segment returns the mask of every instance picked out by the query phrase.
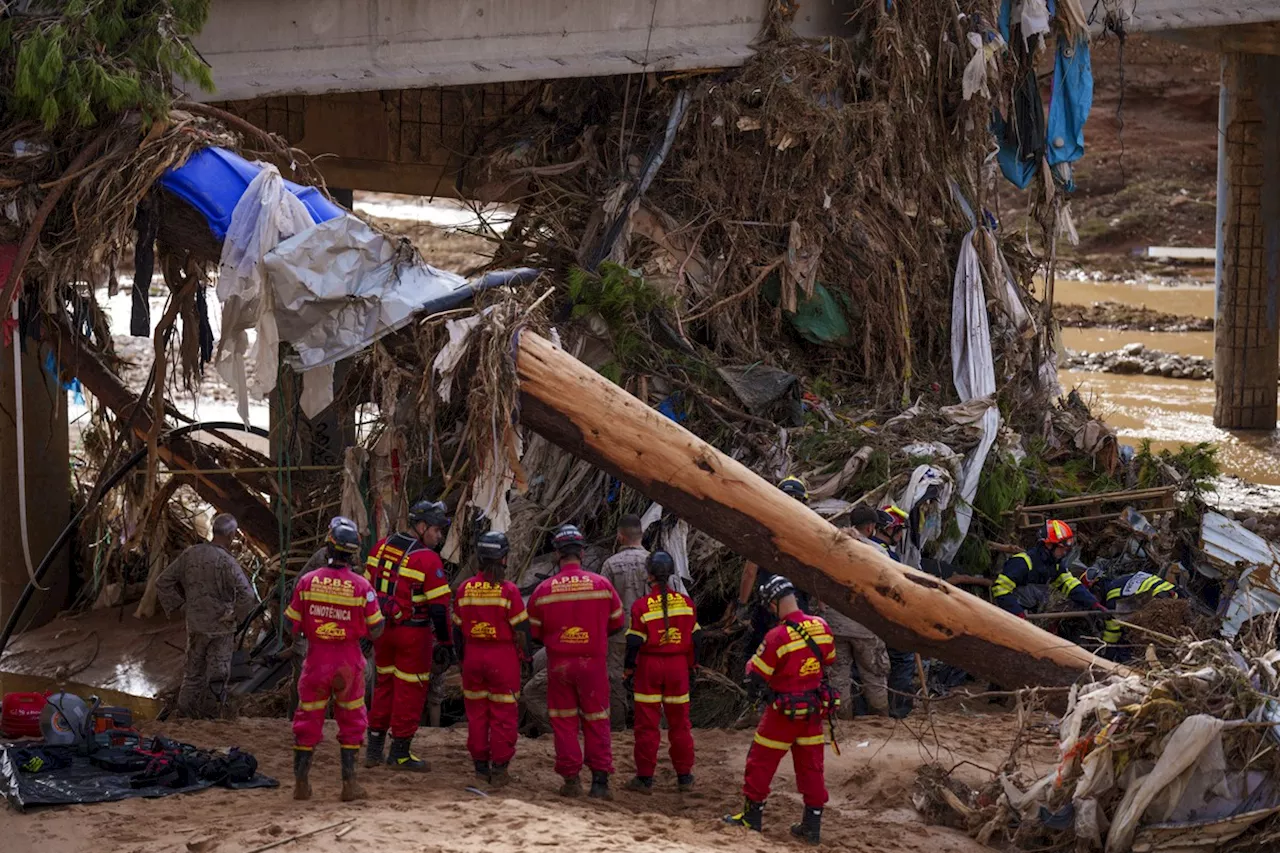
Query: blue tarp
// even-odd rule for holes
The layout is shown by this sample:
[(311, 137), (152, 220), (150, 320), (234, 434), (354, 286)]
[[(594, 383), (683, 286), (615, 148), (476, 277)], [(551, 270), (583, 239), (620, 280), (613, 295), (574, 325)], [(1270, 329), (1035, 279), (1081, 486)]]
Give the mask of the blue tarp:
[[(206, 219), (215, 237), (221, 241), (225, 237), (235, 207), (251, 182), (262, 170), (263, 165), (248, 161), (225, 149), (209, 147), (195, 153), (182, 166), (168, 169), (158, 183), (197, 209)], [(344, 209), (326, 198), (318, 188), (284, 181), (286, 188), (303, 203), (316, 223), (327, 221), (344, 215)]]
[(1054, 72), (1053, 87), (1048, 115), (1047, 135), (1048, 139), (1047, 158), (1051, 166), (1080, 159), (1084, 153), (1084, 138), (1083, 129), (1092, 105), (1093, 85), (1090, 50), (1087, 39), (1081, 36), (1073, 45), (1063, 37), (1059, 37)]

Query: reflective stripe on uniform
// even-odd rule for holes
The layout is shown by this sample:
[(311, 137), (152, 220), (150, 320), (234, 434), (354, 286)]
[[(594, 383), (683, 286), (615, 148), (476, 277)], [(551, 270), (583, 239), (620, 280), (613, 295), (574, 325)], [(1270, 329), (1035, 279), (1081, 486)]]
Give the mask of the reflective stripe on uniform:
[[(412, 673), (403, 671), (395, 667), (390, 667), (391, 670), (396, 678), (415, 684), (425, 683), (429, 682), (431, 676), (431, 672), (421, 673)], [(380, 673), (383, 668), (379, 668)]]
[(790, 743), (774, 740), (757, 733), (754, 737), (754, 743), (767, 748), (785, 751), (789, 750), (791, 745)]
[(418, 582), (425, 582), (425, 574), (419, 571), (405, 567), (399, 569), (398, 575), (403, 578)]
[(619, 619), (623, 617), (623, 611), (620, 607), (611, 612), (610, 617), (609, 615), (610, 620)]
[(519, 692), (513, 693), (490, 693), (488, 697), (488, 701), (503, 704), (515, 704), (519, 699)]
[(1016, 584), (1006, 575), (1001, 573), (994, 582), (992, 588), (992, 597), (998, 597), (1011, 593), (1016, 589)]
[(358, 607), (363, 607), (365, 600), (363, 596), (347, 596), (310, 590), (301, 590), (298, 597), (304, 601), (313, 601), (341, 606)]
[(815, 735), (813, 736), (805, 736), (797, 737), (794, 745), (805, 746), (819, 746), (824, 745), (825, 740), (823, 735)]
[(607, 707), (605, 710), (597, 712), (587, 713), (581, 713), (582, 719), (586, 721), (597, 721), (610, 719), (611, 715), (610, 711)]
[(635, 629), (628, 629), (625, 636), (635, 636), (643, 640), (647, 639), (647, 635), (644, 633)]
[[(670, 616), (693, 616), (694, 612), (691, 608), (684, 606), (670, 607), (665, 615)], [(660, 611), (647, 611), (641, 617), (641, 621), (645, 623), (663, 618), (664, 614)]]
[(374, 613), (366, 617), (366, 625), (371, 626), (381, 623), (385, 619), (380, 611), (375, 611)]
[(1073, 575), (1068, 571), (1063, 570), (1051, 584), (1058, 589), (1064, 594), (1068, 594), (1077, 588), (1081, 586), (1081, 582)]
[(1105, 624), (1102, 636), (1103, 643), (1115, 644), (1121, 639), (1122, 633), (1122, 627), (1118, 621), (1110, 618)]
[(753, 656), (749, 663), (761, 673), (766, 676), (774, 675), (775, 669), (764, 662), (760, 655)]
[(285, 609), (285, 617), (293, 621), (301, 621), (301, 615), (290, 606)]
[(644, 694), (638, 692), (634, 693), (634, 702), (645, 704), (657, 704), (662, 702), (663, 698), (661, 694)]
[[(808, 649), (808, 642), (804, 639), (800, 639), (780, 646), (776, 651), (777, 656), (780, 658), (792, 652)], [(810, 636), (814, 643), (818, 645), (834, 645), (834, 637), (826, 634), (820, 634), (822, 635)]]
[(529, 619), (528, 615), (526, 611), (521, 611), (518, 615), (509, 619), (510, 625), (515, 626)]
[(611, 592), (607, 590), (595, 590), (584, 592), (560, 593), (552, 593), (537, 599), (539, 605), (543, 605), (560, 602), (567, 602), (606, 599), (611, 598)]
[(463, 695), (464, 699), (473, 700), (482, 700), (490, 698), (490, 692), (485, 690), (477, 691), (471, 691), (463, 689)]
[(548, 716), (554, 718), (561, 718), (578, 716), (578, 708), (566, 709), (552, 709), (548, 708)]
[(304, 701), (299, 701), (299, 708), (303, 711), (311, 712), (312, 711), (324, 710), (328, 703), (328, 698), (321, 700), (308, 702)]
[(376, 674), (391, 674), (395, 672), (395, 668), (392, 664), (388, 666), (376, 666), (375, 668)]
[(528, 618), (531, 625), (540, 627), (543, 624), (541, 619), (531, 616), (528, 617)]
[(665, 704), (688, 704), (690, 700), (689, 694), (687, 693), (677, 696), (663, 696), (661, 701)]
[(444, 584), (432, 590), (428, 590), (425, 595), (426, 600), (430, 601), (447, 595), (450, 593), (450, 587), (446, 584)]
[(348, 701), (340, 701), (336, 702), (337, 707), (344, 710), (353, 710), (361, 708), (365, 706), (365, 700), (363, 696), (356, 699)]

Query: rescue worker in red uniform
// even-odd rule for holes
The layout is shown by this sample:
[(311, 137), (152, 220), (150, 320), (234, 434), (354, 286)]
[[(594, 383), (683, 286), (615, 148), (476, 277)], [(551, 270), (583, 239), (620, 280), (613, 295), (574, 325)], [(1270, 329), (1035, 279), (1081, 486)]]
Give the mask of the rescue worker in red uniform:
[(634, 757), (637, 775), (627, 785), (627, 789), (646, 794), (652, 793), (661, 739), (660, 722), (664, 711), (667, 719), (670, 757), (677, 775), (678, 791), (687, 792), (693, 790), (694, 742), (689, 714), (690, 686), (698, 660), (701, 635), (694, 604), (688, 596), (668, 589), (668, 582), (677, 570), (670, 553), (660, 550), (650, 554), (646, 561), (651, 594), (634, 601), (630, 616), (624, 674), (634, 684)]
[(827, 682), (825, 670), (835, 662), (835, 642), (824, 620), (801, 611), (796, 602), (796, 588), (783, 576), (774, 576), (760, 586), (760, 595), (781, 622), (770, 630), (747, 666), (747, 676), (752, 698), (763, 697), (767, 704), (747, 757), (743, 790), (745, 801), (743, 812), (725, 817), (725, 822), (761, 832), (763, 808), (778, 766), (785, 753), (791, 751), (798, 790), (803, 797), (804, 808), (801, 822), (790, 827), (793, 835), (815, 845), (819, 843), (822, 812), (828, 797), (824, 776), (824, 721), (833, 714), (838, 703)]
[(397, 533), (377, 543), (367, 560), (368, 575), (389, 626), (374, 647), (376, 678), (370, 714), (366, 766), (371, 767), (383, 763), (383, 749), (389, 729), (392, 740), (385, 762), (392, 768), (422, 772), (429, 770), (427, 763), (410, 752), (412, 739), (419, 726), (427, 696), (433, 663), (444, 665), (453, 661), (448, 614), (450, 587), (441, 560), (434, 549), (442, 543), (449, 521), (444, 503), (419, 501), (408, 510), (411, 533)]
[[(548, 692), (548, 714), (554, 735), (556, 757), (555, 770), (565, 781), (558, 793), (569, 798), (582, 794), (579, 773), (584, 762), (592, 772), (591, 798), (612, 799), (608, 778), (613, 771), (610, 717), (610, 688), (607, 665), (607, 637), (622, 630), (626, 622), (619, 595), (606, 578), (581, 567), (585, 541), (581, 532), (573, 525), (565, 524), (557, 530), (552, 540), (559, 559), (558, 573), (540, 583), (527, 604), (532, 636), (544, 643), (547, 652)], [(579, 725), (583, 731), (583, 745), (579, 745)]]
[(467, 748), (474, 762), (476, 775), (495, 789), (509, 784), (508, 766), (514, 755), (518, 736), (519, 696), (521, 685), (521, 661), (528, 658), (528, 618), (523, 599), (517, 586), (504, 578), (509, 542), (502, 532), (487, 532), (478, 537), (476, 548), (478, 563), (476, 574), (458, 588), (453, 613), (455, 648), (461, 658), (461, 677), (468, 728)]
[(299, 702), (293, 718), (294, 747), (295, 799), (304, 800), (311, 798), (309, 774), (315, 747), (321, 740), (326, 710), (332, 697), (341, 755), (342, 801), (364, 799), (365, 792), (356, 779), (356, 762), (367, 724), (364, 675), (366, 664), (360, 641), (367, 636), (377, 639), (386, 625), (371, 584), (352, 567), (359, 555), (360, 533), (352, 522), (331, 526), (327, 539), (328, 564), (303, 575), (296, 584), (285, 616), (295, 634), (294, 652), (304, 655), (298, 687)]

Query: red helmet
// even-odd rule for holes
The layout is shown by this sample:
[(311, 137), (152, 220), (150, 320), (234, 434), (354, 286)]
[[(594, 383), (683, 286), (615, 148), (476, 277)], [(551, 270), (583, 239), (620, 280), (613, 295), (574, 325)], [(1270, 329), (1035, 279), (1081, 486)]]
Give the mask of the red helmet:
[(1066, 522), (1050, 519), (1043, 524), (1039, 532), (1039, 541), (1049, 546), (1064, 545), (1069, 547), (1074, 544), (1074, 534), (1072, 529)]
[(889, 533), (894, 533), (902, 528), (906, 525), (908, 518), (907, 513), (895, 504), (889, 504), (881, 508), (880, 512), (881, 514), (879, 527)]

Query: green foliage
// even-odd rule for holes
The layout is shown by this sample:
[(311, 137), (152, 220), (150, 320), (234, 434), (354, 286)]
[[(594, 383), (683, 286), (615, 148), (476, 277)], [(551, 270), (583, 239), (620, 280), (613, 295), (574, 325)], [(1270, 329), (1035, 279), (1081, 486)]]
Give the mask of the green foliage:
[(0, 95), (4, 111), (10, 118), (40, 120), (48, 131), (92, 126), (102, 119), (125, 110), (140, 109), (147, 123), (166, 116), (175, 78), (182, 78), (212, 92), (211, 71), (188, 41), (207, 21), (210, 0), (36, 0), (25, 15), (0, 19)]
[(595, 314), (602, 318), (611, 333), (615, 360), (601, 367), (600, 373), (616, 383), (620, 382), (623, 367), (635, 363), (653, 346), (642, 330), (647, 328), (646, 316), (668, 302), (661, 293), (647, 284), (639, 272), (611, 262), (602, 262), (595, 274), (576, 267), (568, 273), (569, 297), (573, 303), (572, 316), (576, 319)]
[(1172, 469), (1179, 478), (1177, 483), (1191, 498), (1181, 504), (1181, 510), (1189, 522), (1197, 511), (1197, 505), (1208, 492), (1216, 491), (1215, 480), (1222, 471), (1217, 458), (1218, 447), (1205, 441), (1192, 445), (1182, 445), (1176, 454), (1165, 448), (1157, 453), (1153, 452), (1150, 440), (1143, 439), (1133, 461), (1139, 488), (1150, 488), (1170, 484), (1167, 469)]

